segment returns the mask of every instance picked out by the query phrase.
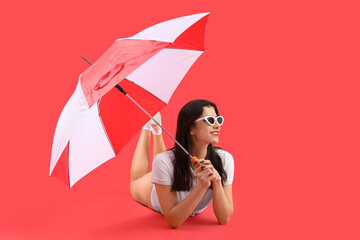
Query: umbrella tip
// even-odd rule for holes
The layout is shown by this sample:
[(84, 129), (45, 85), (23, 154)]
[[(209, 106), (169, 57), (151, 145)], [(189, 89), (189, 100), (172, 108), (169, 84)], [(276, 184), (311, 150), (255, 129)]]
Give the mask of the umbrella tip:
[(83, 59), (91, 65), (93, 64), (83, 56), (81, 56)]

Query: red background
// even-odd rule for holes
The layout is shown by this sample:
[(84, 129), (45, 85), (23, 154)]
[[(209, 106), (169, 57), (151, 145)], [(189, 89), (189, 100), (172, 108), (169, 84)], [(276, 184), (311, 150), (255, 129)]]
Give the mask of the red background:
[[(203, 1), (185, 0), (177, 2), (165, 1), (47, 1), (23, 1), (2, 2), (0, 10), (1, 30), (1, 103), (0, 239), (182, 239), (186, 238), (261, 239), (360, 239), (359, 174), (359, 119), (359, 62), (359, 7), (356, 1)], [(143, 207), (133, 201), (129, 193), (129, 167), (137, 136), (128, 143), (118, 157), (104, 164), (70, 189), (58, 179), (48, 177), (51, 147), (56, 124), (61, 111), (75, 89), (79, 74), (89, 67), (81, 55), (94, 62), (118, 38), (131, 36), (151, 25), (177, 17), (211, 10), (207, 26), (205, 52), (189, 72), (162, 113), (164, 125), (171, 133), (175, 132), (176, 116), (182, 105), (191, 99), (206, 98), (216, 102), (225, 121), (221, 134), (220, 146), (232, 153), (236, 166), (233, 186), (235, 211), (230, 222), (224, 226), (217, 225), (211, 208), (189, 220), (178, 230), (170, 230), (162, 216)], [(165, 137), (168, 148), (174, 143)]]

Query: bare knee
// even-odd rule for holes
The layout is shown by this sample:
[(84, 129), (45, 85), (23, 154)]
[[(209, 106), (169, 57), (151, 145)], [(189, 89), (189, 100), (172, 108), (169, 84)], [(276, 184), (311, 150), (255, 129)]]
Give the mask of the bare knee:
[(153, 185), (150, 181), (150, 174), (151, 173), (147, 174), (143, 177), (135, 180), (130, 180), (130, 192), (133, 199), (141, 204), (146, 206), (152, 208), (151, 201), (151, 193)]
[(133, 199), (137, 201), (138, 201), (139, 197), (138, 191), (137, 190), (136, 183), (133, 183), (137, 180), (130, 180), (130, 193)]
[(130, 192), (132, 197), (136, 202), (140, 203), (140, 204), (150, 208), (151, 209), (153, 209), (151, 202), (151, 196), (149, 193), (149, 197), (144, 196), (144, 193), (140, 193), (136, 188), (130, 188)]

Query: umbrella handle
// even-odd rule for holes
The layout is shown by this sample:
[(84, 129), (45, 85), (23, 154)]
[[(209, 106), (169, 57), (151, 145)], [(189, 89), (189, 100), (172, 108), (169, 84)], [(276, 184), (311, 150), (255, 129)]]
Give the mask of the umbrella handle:
[(195, 167), (198, 168), (200, 165), (199, 161), (198, 163), (198, 158), (195, 156), (193, 156), (190, 160)]

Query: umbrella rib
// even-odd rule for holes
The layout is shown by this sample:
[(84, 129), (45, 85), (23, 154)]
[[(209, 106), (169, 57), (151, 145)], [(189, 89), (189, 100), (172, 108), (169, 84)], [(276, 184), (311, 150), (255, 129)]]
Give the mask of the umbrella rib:
[(166, 47), (163, 49), (168, 49), (168, 50), (172, 49), (177, 50), (182, 50), (193, 51), (206, 52), (203, 50), (192, 49), (180, 48), (176, 48)]
[(68, 170), (67, 168), (68, 173), (69, 187), (71, 190), (71, 186), (70, 171), (70, 141), (69, 139), (68, 146), (68, 151), (67, 153), (68, 157), (67, 155), (68, 165)]
[(100, 112), (100, 107), (99, 109), (100, 100), (97, 104), (98, 111), (99, 115), (99, 119), (102, 125), (102, 127), (109, 143), (112, 149), (115, 156), (116, 156), (116, 154), (113, 146), (108, 135), (106, 131), (106, 129), (102, 120), (102, 118)]

